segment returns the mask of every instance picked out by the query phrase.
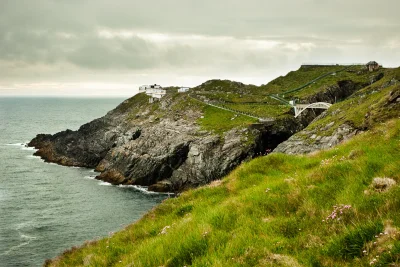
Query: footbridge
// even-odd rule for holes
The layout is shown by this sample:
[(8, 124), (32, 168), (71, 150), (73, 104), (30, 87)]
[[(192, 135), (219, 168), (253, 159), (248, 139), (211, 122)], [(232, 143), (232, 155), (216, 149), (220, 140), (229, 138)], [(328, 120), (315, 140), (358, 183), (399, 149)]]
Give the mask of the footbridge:
[(315, 102), (317, 103), (307, 104), (296, 104), (291, 106), (294, 108), (295, 113), (295, 117), (298, 117), (304, 110), (309, 109), (328, 109), (332, 104), (324, 102)]
[(295, 118), (299, 116), (304, 110), (309, 109), (327, 109), (332, 106), (332, 104), (325, 102), (318, 102), (307, 104), (295, 104), (295, 101), (288, 101), (278, 95), (270, 95), (270, 97), (292, 107), (294, 110), (295, 114)]

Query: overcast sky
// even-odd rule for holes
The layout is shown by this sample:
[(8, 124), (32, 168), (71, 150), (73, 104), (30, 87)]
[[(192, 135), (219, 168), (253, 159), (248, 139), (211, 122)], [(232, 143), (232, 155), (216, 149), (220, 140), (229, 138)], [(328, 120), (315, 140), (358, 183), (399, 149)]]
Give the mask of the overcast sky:
[(163, 85), (195, 86), (209, 79), (219, 78), (228, 79), (259, 85), (297, 68), (303, 63), (365, 63), (373, 59), (386, 66), (400, 66), (400, 0), (281, 0), (277, 1), (259, 0), (56, 0), (0, 0), (0, 95), (99, 95), (128, 96), (136, 93), (138, 85), (155, 83)]

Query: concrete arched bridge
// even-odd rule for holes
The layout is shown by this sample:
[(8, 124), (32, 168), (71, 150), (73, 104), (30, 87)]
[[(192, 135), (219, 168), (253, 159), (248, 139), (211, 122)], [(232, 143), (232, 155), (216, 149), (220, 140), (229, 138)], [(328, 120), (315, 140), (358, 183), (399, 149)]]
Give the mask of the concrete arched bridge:
[(328, 109), (332, 104), (324, 102), (314, 102), (316, 103), (306, 104), (295, 104), (291, 106), (294, 108), (295, 113), (295, 117), (298, 117), (304, 110), (309, 109)]
[(318, 102), (307, 104), (295, 104), (295, 101), (288, 101), (278, 95), (270, 95), (270, 97), (294, 108), (295, 116), (296, 117), (298, 117), (304, 110), (309, 109), (327, 109), (332, 106), (332, 104), (324, 102)]

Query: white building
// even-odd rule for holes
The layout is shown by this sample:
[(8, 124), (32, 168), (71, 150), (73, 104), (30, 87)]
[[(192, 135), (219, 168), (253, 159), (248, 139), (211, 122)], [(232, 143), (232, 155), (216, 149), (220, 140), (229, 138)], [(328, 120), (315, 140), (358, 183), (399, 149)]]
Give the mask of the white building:
[(166, 90), (162, 89), (163, 88), (159, 85), (155, 84), (153, 85), (144, 85), (139, 87), (139, 93), (145, 92), (146, 94), (146, 95), (150, 96), (149, 102), (152, 103), (157, 99), (161, 99), (166, 94)]
[(187, 92), (191, 89), (188, 87), (182, 87), (178, 89), (178, 93), (182, 93)]

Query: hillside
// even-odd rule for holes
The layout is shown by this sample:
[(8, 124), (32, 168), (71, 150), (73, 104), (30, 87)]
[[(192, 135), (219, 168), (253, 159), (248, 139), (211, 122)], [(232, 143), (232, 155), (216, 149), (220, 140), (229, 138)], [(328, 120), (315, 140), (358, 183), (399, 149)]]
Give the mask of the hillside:
[[(264, 86), (245, 85), (239, 82), (211, 80), (191, 89), (189, 93), (177, 93), (177, 87), (167, 88), (167, 95), (157, 102), (151, 104), (145, 94), (139, 94), (125, 101), (105, 116), (84, 125), (77, 131), (67, 130), (54, 135), (40, 134), (28, 144), (38, 149), (36, 154), (47, 161), (69, 166), (79, 166), (93, 168), (102, 173), (96, 178), (116, 185), (120, 184), (148, 186), (153, 191), (171, 191), (178, 192), (205, 184), (222, 177), (242, 163), (273, 149), (292, 135), (306, 127), (314, 118), (320, 114), (321, 110), (308, 110), (299, 117), (294, 118), (292, 109), (286, 104), (273, 99), (270, 95), (278, 93), (287, 100), (295, 99), (299, 103), (322, 101), (332, 103), (346, 99), (354, 92), (366, 86), (387, 78), (391, 70), (383, 69), (371, 73), (361, 66), (304, 66), (299, 69), (275, 80)], [(300, 90), (284, 96), (285, 92), (295, 89), (305, 84), (308, 86)]]
[[(351, 81), (354, 85), (354, 93), (346, 99), (333, 105), (329, 110), (323, 113), (306, 128), (279, 145), (274, 153), (245, 162), (221, 180), (214, 181), (209, 185), (183, 192), (176, 198), (168, 199), (148, 213), (139, 221), (104, 239), (88, 242), (79, 248), (72, 248), (55, 259), (46, 261), (46, 266), (368, 266), (397, 266), (400, 262), (400, 186), (400, 97), (400, 69), (382, 69), (380, 79), (359, 88), (364, 82)], [(330, 91), (342, 82), (336, 82), (318, 88)], [(210, 118), (203, 115), (203, 122), (199, 120), (199, 126), (205, 129), (211, 125), (204, 122)], [(315, 90), (313, 95), (306, 95), (304, 99), (323, 95)], [(236, 85), (227, 92), (243, 89), (243, 85)], [(289, 155), (307, 152), (314, 152), (306, 155)], [(297, 92), (300, 100), (303, 93)]]

